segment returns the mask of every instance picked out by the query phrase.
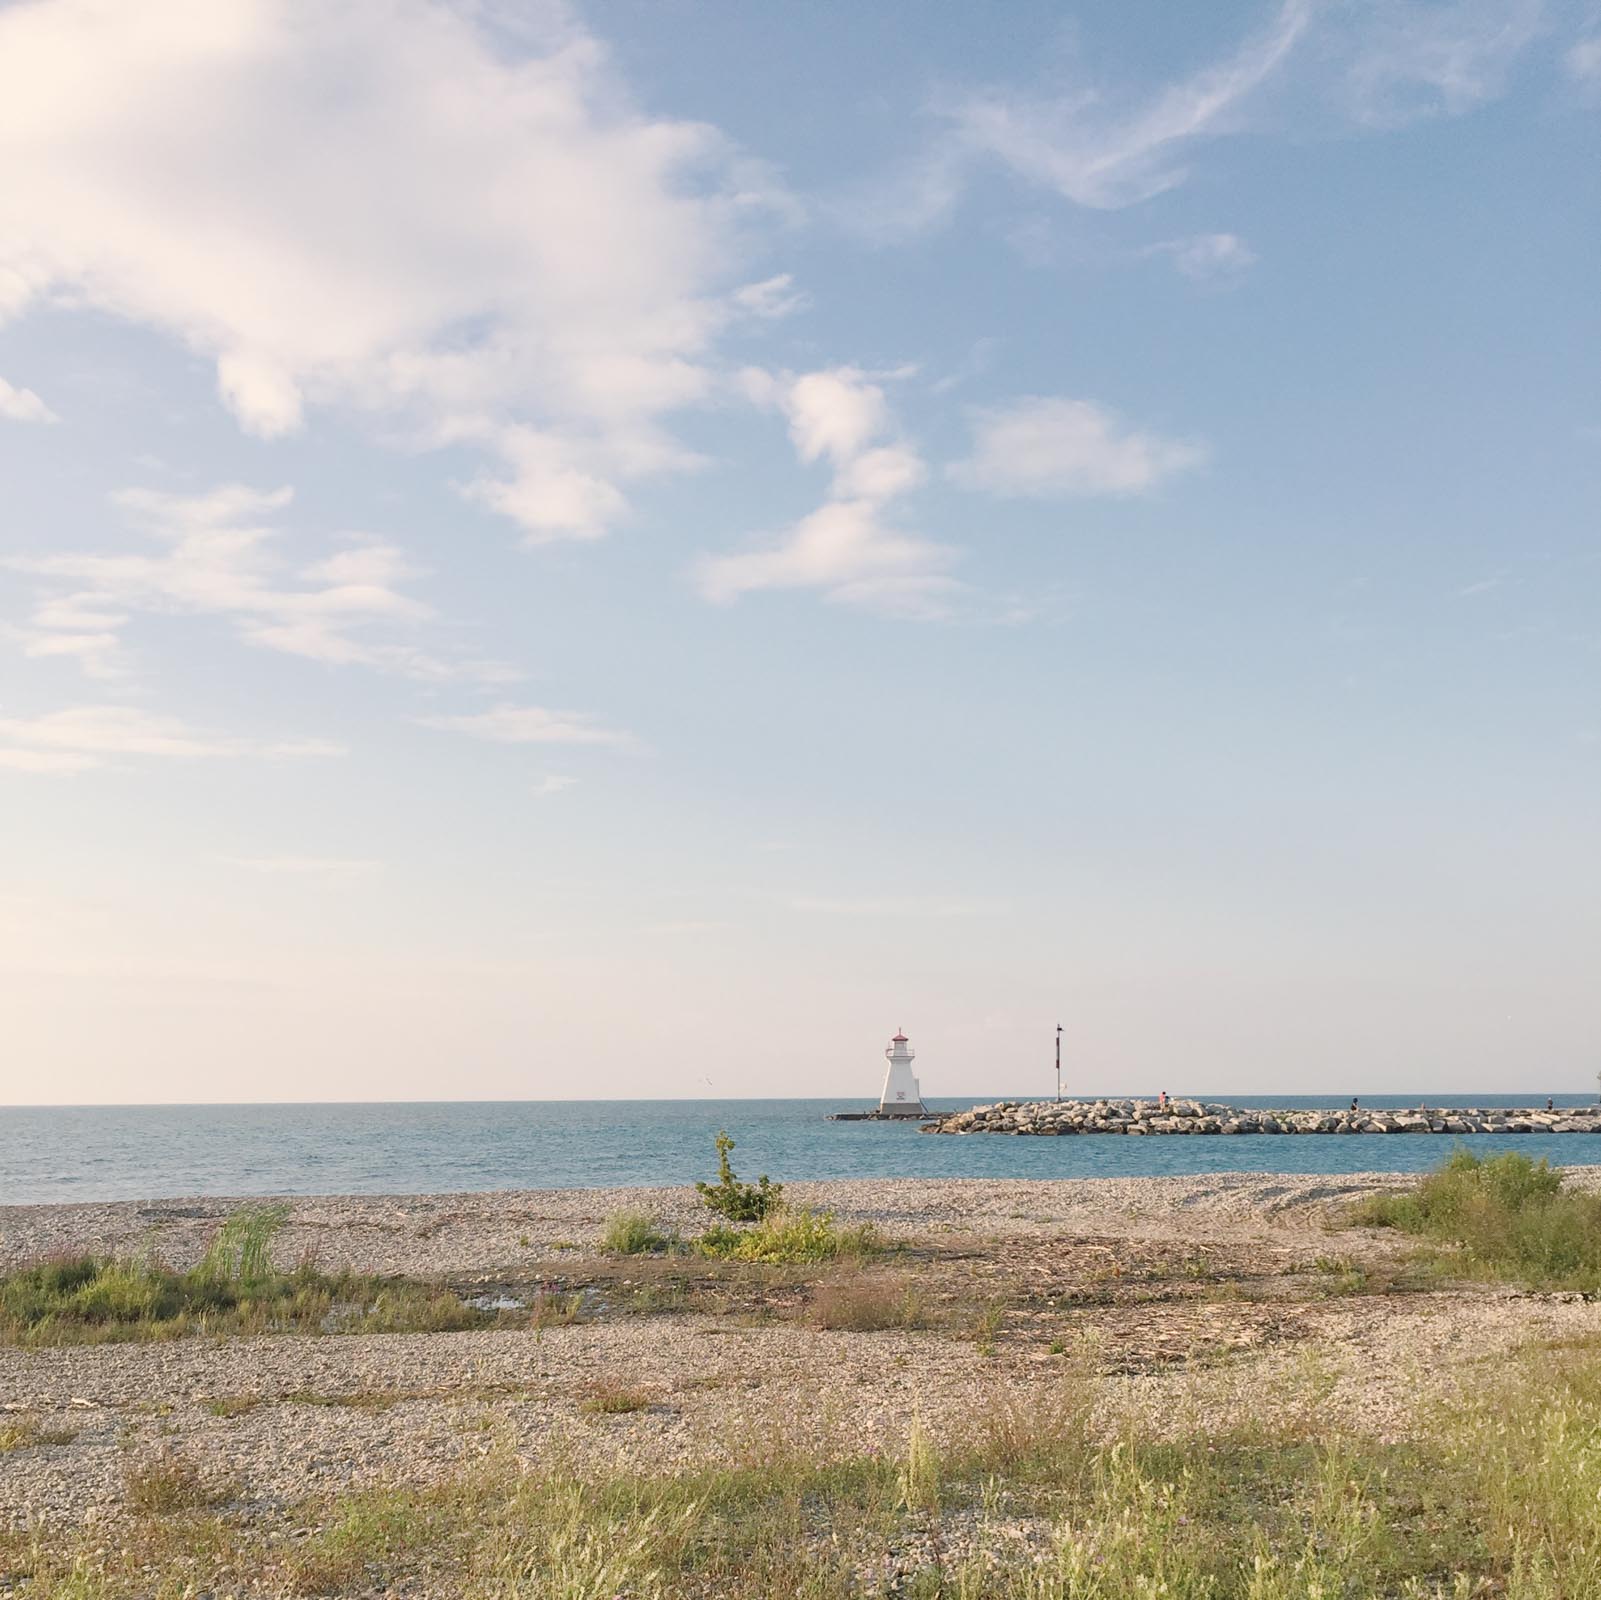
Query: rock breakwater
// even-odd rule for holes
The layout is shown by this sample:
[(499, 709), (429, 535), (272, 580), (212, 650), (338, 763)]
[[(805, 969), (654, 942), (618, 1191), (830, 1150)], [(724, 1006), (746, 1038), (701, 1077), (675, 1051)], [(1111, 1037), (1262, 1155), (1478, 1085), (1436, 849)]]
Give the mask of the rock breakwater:
[(1293, 1134), (1482, 1133), (1515, 1134), (1576, 1133), (1601, 1134), (1601, 1108), (1453, 1108), (1304, 1110), (1247, 1108), (1188, 1100), (1111, 1099), (1025, 1102), (1005, 1101), (948, 1114), (923, 1126), (921, 1132), (951, 1134), (986, 1133), (1043, 1136), (1098, 1134), (1119, 1135)]

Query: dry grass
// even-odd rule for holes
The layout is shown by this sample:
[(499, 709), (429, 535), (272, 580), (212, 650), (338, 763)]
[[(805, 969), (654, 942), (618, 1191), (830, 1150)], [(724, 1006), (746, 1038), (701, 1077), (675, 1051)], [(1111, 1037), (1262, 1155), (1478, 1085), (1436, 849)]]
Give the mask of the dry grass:
[(924, 1327), (927, 1321), (925, 1296), (913, 1281), (899, 1276), (865, 1275), (820, 1283), (810, 1299), (809, 1320), (821, 1329), (864, 1332)]
[(143, 1515), (165, 1515), (181, 1511), (204, 1509), (224, 1503), (233, 1496), (234, 1487), (206, 1478), (193, 1462), (182, 1456), (170, 1454), (129, 1466), (124, 1477), (124, 1498), (130, 1510)]
[(652, 1396), (646, 1390), (625, 1385), (609, 1379), (598, 1380), (590, 1386), (580, 1408), (585, 1413), (599, 1415), (618, 1415), (632, 1413), (648, 1409), (652, 1402)]

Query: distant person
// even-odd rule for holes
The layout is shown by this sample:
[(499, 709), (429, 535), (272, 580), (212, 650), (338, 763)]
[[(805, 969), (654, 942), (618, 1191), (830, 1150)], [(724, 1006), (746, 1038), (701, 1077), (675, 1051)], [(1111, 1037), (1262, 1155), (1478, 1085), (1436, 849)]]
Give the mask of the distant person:
[(1552, 1097), (1548, 1097), (1547, 1104), (1547, 1111), (1550, 1112), (1554, 1110), (1554, 1101)]
[(1350, 1109), (1354, 1114), (1358, 1109), (1358, 1098), (1353, 1096)]
[(1168, 1097), (1166, 1089), (1159, 1092), (1159, 1107), (1165, 1109), (1168, 1102)]

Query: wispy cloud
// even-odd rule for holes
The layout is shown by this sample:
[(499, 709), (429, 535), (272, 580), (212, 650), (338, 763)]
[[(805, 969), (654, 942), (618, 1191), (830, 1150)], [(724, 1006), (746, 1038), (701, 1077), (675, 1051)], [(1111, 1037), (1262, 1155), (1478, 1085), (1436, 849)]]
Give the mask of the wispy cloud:
[(515, 744), (578, 744), (626, 746), (636, 743), (631, 734), (605, 726), (586, 713), (550, 709), (538, 706), (502, 704), (487, 711), (469, 714), (428, 716), (415, 719), (420, 725), (435, 729), (457, 732), (492, 742)]
[(1569, 76), (1580, 84), (1588, 86), (1601, 86), (1601, 34), (1579, 40), (1573, 44), (1564, 57), (1564, 66)]
[(1258, 260), (1254, 251), (1239, 237), (1231, 233), (1209, 233), (1164, 241), (1148, 247), (1143, 253), (1149, 257), (1166, 257), (1181, 275), (1197, 283), (1229, 283), (1238, 281)]
[(1119, 496), (1146, 492), (1172, 474), (1194, 467), (1207, 459), (1205, 447), (1194, 441), (1171, 439), (1132, 428), (1108, 410), (1085, 400), (1030, 396), (1005, 407), (976, 412), (973, 455), (949, 468), (949, 477), (962, 486), (1012, 497)]
[(788, 208), (778, 184), (707, 125), (648, 116), (636, 108), (604, 48), (562, 4), (522, 9), (514, 52), (488, 23), (497, 6), (355, 0), (310, 7), (285, 0), (150, 0), (114, 7), (97, 0), (45, 0), (0, 9), (0, 165), (7, 171), (5, 227), (0, 237), (0, 317), (61, 295), (167, 334), (214, 361), (219, 396), (246, 432), (268, 439), (295, 431), (319, 407), (380, 419), (382, 435), (425, 446), (464, 445), (482, 460), (464, 488), (539, 539), (595, 536), (626, 514), (631, 484), (694, 463), (666, 427), (672, 412), (708, 398), (718, 337), (734, 319), (796, 309), (797, 295), (781, 278), (737, 288), (749, 230)]
[(271, 759), (342, 755), (342, 746), (323, 740), (266, 741), (220, 736), (191, 728), (176, 717), (124, 706), (93, 705), (72, 707), (29, 718), (0, 716), (0, 765), (18, 771), (42, 773), (71, 773), (104, 766), (120, 758), (192, 759), (245, 756)]
[(535, 782), (531, 792), (537, 798), (546, 798), (562, 792), (576, 785), (579, 781), (575, 776), (561, 774), (548, 774)]
[(1350, 57), (1344, 78), (1343, 99), (1357, 122), (1379, 128), (1395, 127), (1424, 117), (1461, 114), (1503, 94), (1512, 66), (1546, 27), (1546, 0), (1458, 0), (1445, 4), (1396, 3), (1392, 0), (1378, 0), (1358, 8), (1346, 41)]
[(919, 451), (897, 435), (884, 387), (856, 367), (839, 367), (798, 374), (746, 373), (746, 393), (785, 414), (797, 456), (805, 463), (826, 462), (834, 473), (828, 500), (787, 530), (736, 553), (703, 558), (696, 572), (701, 593), (714, 602), (726, 603), (755, 590), (818, 589), (832, 600), (894, 615), (922, 619), (943, 617), (959, 584), (947, 575), (958, 553), (897, 526), (892, 504), (921, 486), (928, 472)]
[(1288, 0), (1271, 25), (1228, 59), (1165, 88), (1143, 102), (1117, 104), (1102, 90), (1081, 85), (1054, 96), (1031, 98), (1008, 91), (982, 90), (959, 99), (946, 113), (962, 149), (997, 158), (1022, 177), (1052, 189), (1078, 205), (1112, 210), (1140, 202), (1179, 185), (1186, 178), (1185, 150), (1196, 141), (1234, 130), (1240, 105), (1278, 70), (1306, 29), (1313, 13), (1309, 0)]
[(60, 419), (32, 389), (16, 387), (0, 376), (0, 419), (23, 423), (55, 423)]
[(433, 616), (431, 608), (400, 587), (421, 575), (393, 544), (368, 536), (353, 536), (327, 557), (295, 570), (276, 550), (276, 521), (292, 500), (290, 488), (261, 491), (234, 483), (192, 496), (129, 488), (113, 498), (124, 515), (155, 543), (153, 553), (89, 552), (13, 558), (4, 564), (58, 585), (42, 594), (26, 626), (12, 631), (30, 657), (72, 657), (93, 677), (115, 677), (128, 671), (123, 635), (132, 614), (219, 616), (228, 619), (240, 637), (253, 645), (334, 665), (358, 665), (426, 682), (467, 681), (505, 683), (522, 675), (502, 663), (439, 656), (406, 642), (371, 637), (373, 629), (411, 628)]

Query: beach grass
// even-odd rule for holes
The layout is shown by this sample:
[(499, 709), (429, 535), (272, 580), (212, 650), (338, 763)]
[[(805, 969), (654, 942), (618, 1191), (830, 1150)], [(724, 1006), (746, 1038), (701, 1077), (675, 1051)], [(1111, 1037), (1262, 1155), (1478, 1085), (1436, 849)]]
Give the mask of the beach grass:
[(1379, 1595), (1418, 1600), (1575, 1600), (1601, 1593), (1601, 1550), (1595, 1512), (1601, 1490), (1601, 1342), (1533, 1348), (1483, 1374), (1484, 1383), (1430, 1416), (1421, 1435), (1395, 1444), (1320, 1428), (1312, 1391), (1303, 1429), (1207, 1432), (1161, 1440), (1092, 1421), (1079, 1384), (1065, 1381), (1057, 1404), (991, 1411), (964, 1437), (937, 1442), (915, 1417), (899, 1451), (833, 1456), (735, 1435), (709, 1442), (708, 1463), (692, 1471), (585, 1475), (559, 1459), (531, 1467), (504, 1451), (428, 1487), (382, 1487), (292, 1506), (273, 1516), (232, 1510), (219, 1499), (228, 1489), (177, 1457), (129, 1472), (125, 1521), (117, 1529), (0, 1535), (0, 1583), (32, 1600), (193, 1593), (351, 1596), (387, 1592), (448, 1593), (468, 1600), (763, 1599), (777, 1592), (817, 1600), (880, 1592), (942, 1600), (1360, 1600)]
[(1460, 1147), (1412, 1190), (1370, 1196), (1354, 1209), (1351, 1220), (1362, 1225), (1391, 1228), (1426, 1240), (1438, 1254), (1437, 1265), (1461, 1276), (1591, 1292), (1601, 1287), (1601, 1195), (1568, 1188), (1561, 1171), (1515, 1150), (1484, 1158)]
[(183, 1272), (172, 1270), (153, 1258), (66, 1257), (25, 1266), (0, 1276), (0, 1342), (32, 1346), (160, 1340), (195, 1334), (246, 1334), (282, 1332), (439, 1332), (494, 1325), (498, 1315), (466, 1305), (447, 1289), (420, 1281), (344, 1272), (326, 1275), (307, 1263), (287, 1272), (276, 1269), (271, 1261), (271, 1240), (285, 1218), (282, 1207), (247, 1208), (226, 1218), (200, 1262)]
[(711, 1226), (694, 1240), (694, 1249), (706, 1258), (780, 1265), (813, 1263), (843, 1259), (866, 1260), (884, 1253), (884, 1243), (875, 1229), (865, 1224), (842, 1228), (835, 1223), (832, 1213), (784, 1207), (767, 1212), (760, 1221), (749, 1227)]

